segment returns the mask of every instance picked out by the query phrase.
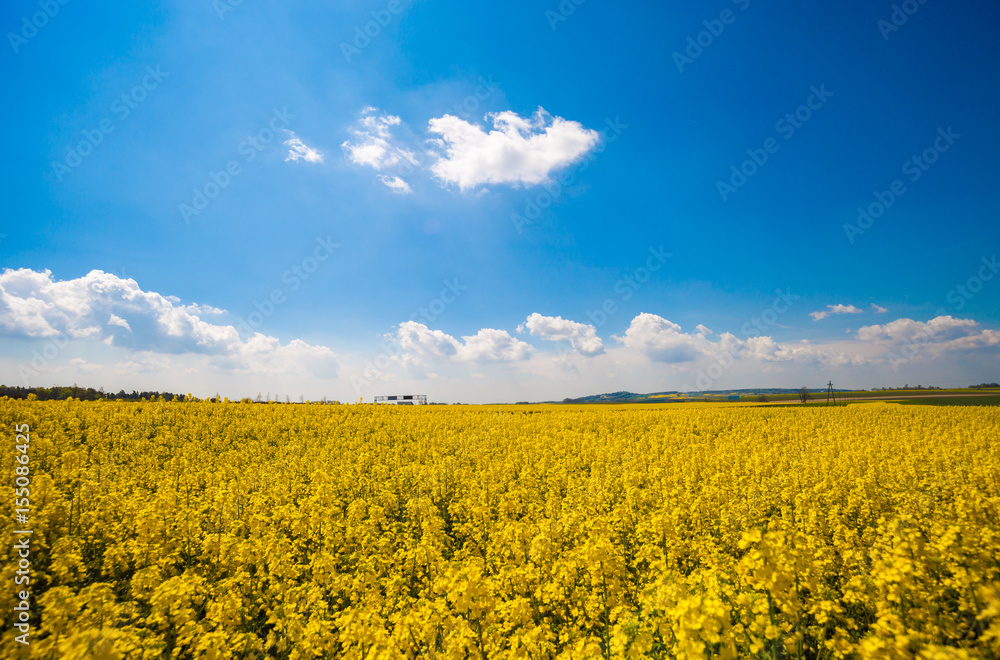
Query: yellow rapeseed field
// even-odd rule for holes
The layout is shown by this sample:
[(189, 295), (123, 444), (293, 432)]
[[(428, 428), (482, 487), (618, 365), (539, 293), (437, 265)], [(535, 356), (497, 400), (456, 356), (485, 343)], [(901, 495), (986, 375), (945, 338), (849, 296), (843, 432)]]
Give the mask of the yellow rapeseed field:
[(1, 401), (4, 475), (15, 475), (14, 424), (30, 425), (32, 635), (27, 647), (14, 642), (15, 570), (13, 494), (3, 519), (2, 657), (54, 658), (609, 658), (936, 658), (1000, 657), (1000, 409), (863, 404), (825, 408), (713, 406), (709, 405), (422, 407), (149, 402)]

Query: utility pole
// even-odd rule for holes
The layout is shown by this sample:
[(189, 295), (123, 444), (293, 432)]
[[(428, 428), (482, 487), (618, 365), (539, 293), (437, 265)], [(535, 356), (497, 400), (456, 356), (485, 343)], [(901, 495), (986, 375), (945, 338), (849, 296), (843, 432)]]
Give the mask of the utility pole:
[(828, 382), (828, 392), (827, 405), (830, 405), (831, 403), (836, 404), (836, 395), (833, 388), (832, 380)]

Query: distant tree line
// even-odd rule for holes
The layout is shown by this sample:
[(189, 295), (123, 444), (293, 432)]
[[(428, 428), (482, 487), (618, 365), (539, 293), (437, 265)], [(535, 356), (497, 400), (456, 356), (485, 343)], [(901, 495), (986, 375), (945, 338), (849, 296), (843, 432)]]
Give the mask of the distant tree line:
[[(170, 392), (148, 391), (134, 391), (128, 392), (121, 390), (117, 393), (105, 392), (103, 388), (95, 389), (91, 387), (84, 388), (79, 386), (27, 387), (0, 385), (0, 397), (8, 397), (14, 399), (26, 399), (33, 394), (37, 400), (65, 400), (70, 398), (86, 401), (109, 400), (138, 401), (142, 400), (151, 401), (162, 399), (168, 401), (204, 401), (219, 404), (225, 400), (217, 392), (215, 396), (203, 400), (188, 394), (175, 394)], [(239, 403), (265, 403), (259, 392), (255, 400), (248, 397), (240, 399)], [(330, 401), (324, 396), (320, 402), (311, 403), (339, 404), (339, 401)], [(268, 393), (267, 403), (280, 403), (276, 396), (272, 402), (270, 393)], [(298, 403), (306, 403), (305, 397), (300, 395)], [(285, 403), (291, 403), (290, 396), (285, 395)]]
[(901, 387), (890, 387), (874, 388), (870, 391), (885, 391), (908, 390), (941, 390), (944, 388), (937, 386), (924, 386), (920, 385), (912, 386), (906, 384)]
[(968, 388), (973, 389), (1000, 388), (1000, 384), (995, 382), (991, 383), (982, 383), (978, 385), (972, 385)]
[(38, 400), (65, 400), (71, 398), (88, 401), (105, 400), (115, 400), (138, 401), (145, 399), (149, 401), (162, 397), (166, 400), (172, 400), (176, 397), (180, 401), (184, 401), (188, 397), (184, 395), (176, 395), (169, 392), (147, 391), (138, 391), (126, 392), (122, 389), (117, 393), (104, 392), (103, 388), (95, 389), (91, 387), (84, 388), (76, 386), (30, 387), (0, 385), (0, 397), (6, 396), (15, 399), (27, 399), (30, 394), (34, 394)]

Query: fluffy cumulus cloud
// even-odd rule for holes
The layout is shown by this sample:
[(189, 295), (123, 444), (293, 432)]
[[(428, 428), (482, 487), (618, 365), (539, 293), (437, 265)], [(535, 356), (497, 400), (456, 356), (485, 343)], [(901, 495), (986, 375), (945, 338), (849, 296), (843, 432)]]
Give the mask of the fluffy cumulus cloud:
[(458, 353), (462, 346), (458, 340), (440, 330), (431, 330), (424, 324), (412, 321), (408, 321), (400, 324), (397, 330), (390, 338), (398, 344), (404, 351), (436, 359), (447, 359), (457, 357)]
[(838, 367), (893, 364), (918, 358), (932, 359), (964, 352), (1000, 353), (1000, 332), (983, 328), (974, 320), (942, 316), (923, 322), (907, 318), (898, 319), (887, 324), (866, 326), (858, 330), (851, 339), (812, 344), (806, 341), (783, 343), (766, 336), (740, 339), (729, 333), (721, 333), (716, 341), (710, 338), (711, 331), (701, 325), (692, 333), (685, 333), (679, 325), (654, 314), (643, 313), (634, 318), (623, 336), (615, 338), (627, 348), (641, 354), (651, 361), (674, 365), (707, 361), (727, 364), (739, 361), (765, 366), (783, 363), (787, 365)]
[(982, 328), (978, 322), (970, 319), (959, 319), (946, 315), (922, 322), (907, 318), (898, 319), (886, 324), (861, 327), (857, 332), (857, 338), (863, 342), (869, 342), (877, 345), (889, 354), (903, 354), (912, 357), (921, 354), (936, 356), (946, 352), (965, 351), (973, 350), (995, 352), (1000, 348), (1000, 332)]
[(487, 184), (508, 184), (535, 185), (548, 181), (552, 172), (575, 162), (596, 146), (601, 138), (598, 131), (586, 128), (578, 122), (551, 116), (540, 107), (535, 114), (527, 118), (510, 111), (487, 115), (492, 122), (492, 130), (488, 131), (463, 119), (447, 114), (429, 121), (428, 131), (438, 137), (431, 142), (442, 151), (441, 157), (430, 166), (433, 174), (445, 184), (457, 184), (461, 190)]
[(594, 356), (604, 353), (604, 347), (601, 338), (597, 336), (595, 326), (567, 320), (560, 317), (544, 316), (538, 313), (533, 313), (517, 328), (518, 332), (529, 331), (530, 335), (537, 336), (550, 341), (567, 341), (575, 351), (587, 356)]
[(285, 160), (294, 162), (300, 160), (316, 164), (323, 162), (323, 155), (315, 149), (308, 146), (291, 131), (286, 129), (289, 139), (283, 142), (284, 145), (289, 147), (289, 151)]
[[(401, 125), (401, 120), (398, 116), (380, 113), (377, 108), (368, 107), (363, 110), (357, 125), (350, 129), (351, 138), (341, 145), (350, 161), (356, 165), (371, 167), (378, 172), (382, 172), (403, 166), (416, 166), (419, 162), (414, 152), (408, 148), (394, 135), (393, 130)], [(409, 192), (409, 185), (397, 174), (389, 176), (385, 175), (380, 176), (380, 180), (395, 192)]]
[(389, 337), (404, 351), (425, 358), (471, 362), (490, 362), (523, 360), (531, 356), (532, 346), (517, 339), (504, 330), (490, 329), (482, 329), (475, 335), (463, 336), (461, 341), (439, 330), (432, 330), (422, 323), (410, 321), (399, 324), (398, 330)]
[[(427, 126), (428, 138), (424, 144), (408, 130), (398, 116), (384, 113), (373, 107), (366, 107), (355, 125), (349, 129), (350, 138), (341, 145), (348, 159), (352, 164), (374, 168), (378, 179), (395, 193), (406, 194), (412, 192), (410, 182), (405, 179), (417, 169), (428, 170), (443, 185), (456, 185), (463, 190), (489, 184), (530, 186), (548, 182), (552, 173), (579, 160), (599, 144), (601, 132), (586, 128), (578, 122), (552, 116), (542, 108), (527, 118), (510, 111), (487, 115), (488, 126), (484, 127), (449, 114), (430, 119)], [(398, 133), (410, 136), (404, 139)]]
[[(678, 388), (684, 378), (696, 379), (695, 389), (708, 389), (713, 385), (749, 387), (790, 378), (809, 378), (830, 372), (883, 380), (888, 365), (895, 370), (905, 362), (910, 373), (941, 374), (952, 365), (995, 363), (1000, 356), (1000, 331), (982, 328), (975, 320), (941, 316), (925, 321), (902, 318), (823, 341), (780, 341), (768, 336), (744, 337), (698, 325), (687, 330), (666, 318), (648, 312), (635, 316), (614, 343), (606, 346), (593, 325), (534, 312), (515, 328), (518, 333), (571, 346), (573, 351), (538, 350), (505, 329), (485, 328), (465, 336), (454, 336), (415, 321), (402, 322), (386, 338), (395, 345), (378, 372), (393, 387), (412, 379), (432, 379), (463, 396), (476, 377), (508, 382), (510, 399), (523, 398), (522, 389), (540, 398), (552, 397), (551, 388)], [(240, 381), (300, 383), (312, 376), (318, 384), (348, 382), (340, 373), (361, 364), (358, 356), (338, 356), (329, 348), (295, 339), (285, 343), (240, 325), (242, 331), (217, 319), (227, 312), (142, 289), (134, 280), (96, 270), (76, 279), (57, 281), (49, 271), (4, 269), (0, 274), (0, 336), (64, 348), (74, 339), (74, 348), (56, 357), (46, 355), (65, 376), (119, 377), (126, 379), (208, 376)], [(494, 397), (493, 390), (481, 393), (482, 398)]]
[[(387, 353), (401, 370), (386, 370), (386, 383), (434, 381), (448, 384), (461, 397), (476, 389), (476, 377), (510, 384), (509, 400), (593, 393), (616, 388), (649, 391), (672, 389), (696, 390), (810, 383), (831, 377), (836, 381), (884, 383), (890, 365), (897, 374), (900, 361), (907, 362), (905, 374), (945, 374), (948, 366), (1000, 355), (1000, 332), (981, 328), (976, 321), (941, 317), (925, 322), (903, 319), (815, 342), (766, 336), (739, 336), (699, 324), (687, 329), (657, 314), (642, 313), (634, 317), (613, 344), (604, 345), (594, 327), (560, 317), (534, 313), (516, 328), (519, 333), (572, 346), (574, 351), (535, 350), (503, 329), (484, 329), (473, 335), (458, 337), (414, 321), (402, 323), (389, 337), (399, 348)], [(485, 401), (497, 399), (494, 389), (480, 394)]]
[(479, 362), (488, 361), (516, 361), (528, 358), (533, 350), (531, 346), (517, 339), (504, 330), (490, 329), (481, 329), (476, 335), (464, 336), (465, 345), (460, 353), (465, 359)]
[(736, 361), (747, 361), (761, 364), (774, 363), (790, 363), (838, 365), (859, 364), (865, 361), (860, 355), (845, 352), (844, 347), (813, 345), (804, 342), (797, 344), (780, 343), (767, 336), (749, 337), (743, 340), (728, 332), (719, 334), (716, 340), (709, 339), (714, 333), (704, 325), (698, 325), (694, 333), (687, 333), (677, 324), (654, 314), (643, 313), (634, 318), (623, 336), (615, 338), (627, 348), (640, 353), (652, 361), (673, 365), (703, 361), (712, 361), (726, 364)]
[[(271, 373), (304, 368), (312, 372), (336, 373), (337, 358), (328, 347), (310, 345), (298, 340), (283, 345), (277, 339), (257, 333), (243, 340), (234, 326), (206, 322), (200, 315), (222, 311), (195, 305), (184, 305), (176, 298), (142, 290), (134, 280), (95, 270), (80, 278), (57, 282), (49, 270), (5, 269), (0, 276), (0, 335), (27, 338), (61, 338), (99, 341), (135, 354), (147, 354), (145, 362), (156, 366), (158, 358), (148, 356), (195, 354), (209, 356), (218, 367)], [(142, 362), (134, 357), (124, 362), (138, 364)]]
[[(711, 354), (713, 345), (707, 338), (707, 332), (683, 333), (681, 326), (655, 314), (643, 313), (635, 317), (623, 336), (615, 338), (628, 348), (643, 353), (652, 360), (670, 364), (690, 362)], [(726, 341), (731, 335), (722, 335)]]
[(863, 313), (863, 310), (853, 305), (848, 305), (839, 304), (835, 305), (828, 305), (827, 310), (811, 312), (809, 315), (816, 321), (824, 319), (832, 315), (853, 314), (858, 314)]
[(880, 306), (875, 303), (871, 303), (872, 311), (878, 314), (886, 313), (889, 311), (887, 308)]

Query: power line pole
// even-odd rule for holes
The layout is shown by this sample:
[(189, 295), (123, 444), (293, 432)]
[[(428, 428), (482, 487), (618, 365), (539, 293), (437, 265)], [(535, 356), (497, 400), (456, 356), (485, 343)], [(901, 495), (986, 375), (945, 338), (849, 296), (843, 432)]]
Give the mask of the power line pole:
[(831, 403), (836, 404), (836, 394), (833, 388), (832, 380), (828, 382), (828, 392), (827, 405), (830, 405)]

